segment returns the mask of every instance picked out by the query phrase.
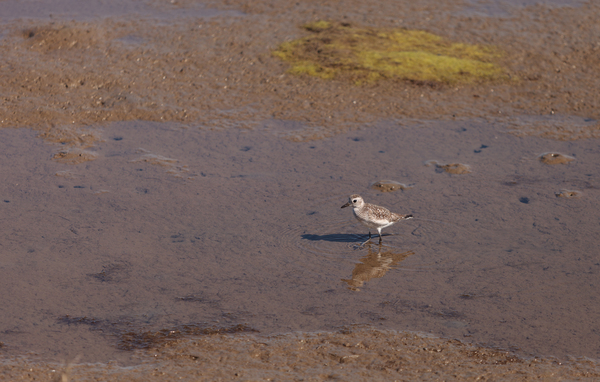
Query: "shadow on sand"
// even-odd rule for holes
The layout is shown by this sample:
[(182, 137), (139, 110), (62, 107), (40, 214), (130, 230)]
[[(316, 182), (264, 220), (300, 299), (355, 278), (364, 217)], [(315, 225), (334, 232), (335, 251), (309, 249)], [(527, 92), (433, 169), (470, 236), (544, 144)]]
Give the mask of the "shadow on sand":
[[(369, 238), (368, 235), (350, 234), (329, 234), (325, 235), (307, 234), (303, 234), (302, 239), (313, 241), (318, 241), (341, 242), (345, 243), (360, 242), (364, 242)], [(378, 240), (378, 235), (376, 234), (371, 238), (374, 240)], [(381, 236), (392, 236), (392, 234), (385, 234), (385, 233)]]

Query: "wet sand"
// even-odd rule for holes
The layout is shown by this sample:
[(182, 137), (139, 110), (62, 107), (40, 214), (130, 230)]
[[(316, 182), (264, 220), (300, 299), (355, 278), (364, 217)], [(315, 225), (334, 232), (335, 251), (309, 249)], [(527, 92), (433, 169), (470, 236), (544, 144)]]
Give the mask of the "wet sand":
[(600, 374), (597, 363), (587, 360), (580, 360), (569, 363), (537, 358), (523, 359), (508, 352), (466, 345), (456, 340), (442, 340), (421, 334), (359, 329), (347, 330), (335, 333), (299, 333), (259, 338), (247, 335), (206, 337), (183, 342), (172, 342), (167, 346), (145, 355), (145, 359), (135, 366), (123, 368), (113, 364), (65, 364), (40, 366), (20, 360), (2, 364), (0, 372), (6, 375), (27, 375), (29, 380), (88, 380), (135, 381), (185, 380), (204, 381), (257, 380), (307, 380), (316, 381), (336, 379), (347, 381), (376, 380), (386, 381), (437, 380), (510, 380), (528, 381), (539, 380), (596, 380)]
[[(284, 9), (280, 20), (259, 2), (205, 15), (201, 38), (181, 38), (181, 45), (169, 45), (178, 33), (200, 22), (180, 15), (156, 36), (147, 21), (113, 17), (60, 22), (60, 32), (51, 50), (46, 43), (57, 27), (46, 20), (5, 21), (0, 48), (9, 53), (3, 76), (14, 75), (3, 87), (2, 127), (0, 131), (2, 216), (0, 272), (3, 292), (0, 331), (1, 376), (28, 380), (62, 374), (68, 361), (80, 364), (67, 373), (75, 379), (159, 380), (177, 375), (189, 379), (265, 378), (360, 379), (367, 371), (382, 379), (459, 375), (467, 379), (478, 375), (493, 378), (560, 376), (569, 379), (598, 378), (599, 338), (597, 331), (597, 283), (600, 266), (596, 249), (600, 189), (596, 113), (587, 67), (565, 79), (541, 77), (512, 87), (481, 85), (455, 90), (389, 82), (363, 87), (285, 75), (285, 65), (270, 56), (264, 47), (300, 31), (286, 21), (294, 17), (324, 17), (333, 10), (305, 4), (298, 9)], [(547, 18), (567, 24), (571, 17), (580, 16), (582, 25), (598, 10), (592, 4), (563, 8), (522, 8), (512, 19), (479, 15), (463, 5), (447, 3), (447, 25), (453, 26), (451, 37), (465, 37), (455, 23), (479, 26), (480, 38), (501, 30), (495, 43), (511, 40), (506, 23), (531, 28), (547, 23), (532, 16), (543, 9)], [(381, 245), (357, 246), (368, 234), (342, 206), (352, 192), (398, 213), (412, 213), (416, 218), (387, 228)], [(577, 108), (566, 98), (544, 98), (579, 77), (572, 89), (560, 93), (592, 96)], [(248, 31), (248, 60), (227, 61), (241, 38), (240, 28)], [(63, 30), (93, 31), (89, 40), (64, 40)], [(128, 78), (134, 57), (146, 54), (150, 59)], [(184, 57), (203, 61), (194, 70), (173, 64)], [(393, 4), (383, 3), (365, 23), (378, 21)], [(337, 101), (340, 94), (363, 105), (355, 110)], [(157, 4), (153, 6), (179, 12), (190, 4)], [(107, 63), (99, 58), (114, 58), (107, 73), (93, 77)], [(429, 2), (413, 14), (434, 15)], [(290, 375), (274, 374), (282, 363), (288, 365)], [(59, 66), (39, 68), (41, 56)], [(78, 60), (96, 55), (86, 70)], [(511, 51), (511, 58), (528, 56), (524, 49)], [(303, 340), (310, 344), (303, 353), (295, 347)], [(410, 186), (391, 190), (373, 184)], [(543, 38), (534, 52), (545, 55)], [(401, 93), (402, 108), (390, 108)], [(240, 77), (218, 77), (226, 69)], [(33, 36), (23, 38), (24, 23)]]

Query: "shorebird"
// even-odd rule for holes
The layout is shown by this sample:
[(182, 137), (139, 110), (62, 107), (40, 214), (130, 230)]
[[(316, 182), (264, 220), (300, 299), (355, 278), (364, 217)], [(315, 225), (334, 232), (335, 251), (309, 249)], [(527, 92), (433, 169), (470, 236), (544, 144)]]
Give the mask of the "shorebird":
[(354, 194), (349, 197), (349, 201), (341, 207), (341, 209), (352, 205), (355, 218), (362, 224), (369, 228), (369, 239), (360, 245), (362, 245), (368, 242), (371, 238), (371, 229), (376, 228), (379, 234), (379, 242), (381, 245), (382, 239), (381, 230), (396, 223), (401, 220), (411, 219), (414, 215), (402, 215), (394, 213), (383, 207), (367, 203), (366, 204), (360, 195)]

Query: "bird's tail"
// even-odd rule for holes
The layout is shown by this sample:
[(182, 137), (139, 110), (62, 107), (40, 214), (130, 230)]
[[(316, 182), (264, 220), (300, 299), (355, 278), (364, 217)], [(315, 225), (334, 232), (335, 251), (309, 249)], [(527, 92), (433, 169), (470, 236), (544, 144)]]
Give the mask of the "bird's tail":
[(413, 217), (413, 215), (411, 214), (406, 215), (394, 214), (396, 219), (395, 221), (404, 220), (412, 219)]

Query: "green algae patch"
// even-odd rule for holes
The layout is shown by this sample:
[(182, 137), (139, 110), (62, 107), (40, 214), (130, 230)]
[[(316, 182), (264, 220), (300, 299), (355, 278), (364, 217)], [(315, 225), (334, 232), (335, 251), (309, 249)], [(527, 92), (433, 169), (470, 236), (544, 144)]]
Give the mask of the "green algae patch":
[(455, 84), (510, 80), (509, 72), (499, 64), (502, 54), (500, 50), (492, 46), (478, 45), (451, 42), (444, 38), (424, 31), (401, 29), (356, 28), (344, 23), (336, 23), (324, 21), (319, 21), (302, 26), (312, 35), (281, 44), (272, 54), (291, 64), (290, 73), (300, 75), (305, 74), (326, 79), (348, 80), (358, 84), (373, 82), (383, 79), (399, 79), (422, 83), (440, 83)]

